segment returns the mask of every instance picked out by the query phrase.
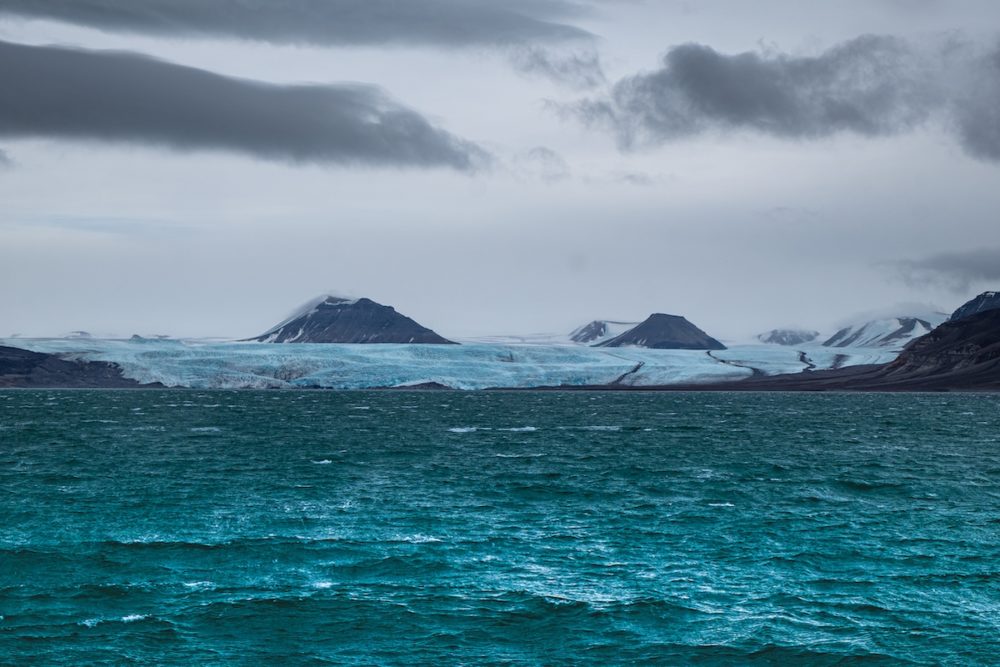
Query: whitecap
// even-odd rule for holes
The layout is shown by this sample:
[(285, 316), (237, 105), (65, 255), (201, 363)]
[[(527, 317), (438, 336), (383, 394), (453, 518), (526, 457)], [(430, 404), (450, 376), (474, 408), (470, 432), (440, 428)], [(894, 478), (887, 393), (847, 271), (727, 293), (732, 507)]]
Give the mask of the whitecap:
[(476, 427), (453, 427), (453, 428), (446, 429), (450, 432), (455, 433), (468, 433), (477, 431), (479, 429)]
[(149, 616), (144, 614), (132, 614), (121, 617), (121, 622), (126, 623), (130, 623), (140, 621), (149, 618)]
[(419, 534), (399, 537), (398, 541), (417, 544), (428, 543), (438, 543), (442, 542), (442, 539), (436, 537)]
[(534, 432), (538, 430), (536, 427), (530, 426), (526, 426), (522, 427), (502, 428), (501, 427), (500, 431), (516, 432)]
[(189, 429), (192, 432), (199, 432), (210, 433), (221, 432), (222, 429), (218, 427), (193, 427)]
[(329, 581), (317, 581), (312, 584), (314, 588), (322, 590), (331, 588), (333, 585), (333, 583)]
[(616, 432), (621, 430), (621, 426), (595, 425), (591, 426), (584, 426), (582, 430), (593, 431), (599, 431)]
[(734, 507), (735, 505), (731, 503), (725, 502), (722, 503), (709, 503), (707, 504), (711, 507)]
[(510, 458), (514, 459), (521, 458), (536, 458), (545, 456), (545, 453), (538, 453), (516, 454), (505, 454), (499, 453), (494, 456), (501, 458)]
[(318, 465), (324, 465), (331, 464), (333, 460), (327, 459), (324, 459), (320, 460), (313, 460), (312, 463)]

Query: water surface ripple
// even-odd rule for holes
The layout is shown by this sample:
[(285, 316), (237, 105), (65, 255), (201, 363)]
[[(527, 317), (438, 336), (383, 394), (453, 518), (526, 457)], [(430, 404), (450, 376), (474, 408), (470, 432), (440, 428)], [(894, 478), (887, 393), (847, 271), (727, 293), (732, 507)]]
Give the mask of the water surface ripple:
[(988, 395), (798, 395), (784, 394), (123, 391), (0, 391), (0, 663), (57, 665), (232, 664), (994, 664), (1000, 654), (1000, 397)]

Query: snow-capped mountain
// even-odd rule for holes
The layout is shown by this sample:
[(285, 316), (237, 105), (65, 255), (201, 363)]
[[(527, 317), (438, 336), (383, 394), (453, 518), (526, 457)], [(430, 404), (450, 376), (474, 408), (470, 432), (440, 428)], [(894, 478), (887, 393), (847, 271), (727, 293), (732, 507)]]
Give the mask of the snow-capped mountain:
[(606, 320), (595, 320), (572, 331), (569, 337), (572, 342), (590, 345), (595, 345), (620, 335), (640, 324), (636, 322), (626, 322)]
[(828, 347), (882, 347), (902, 349), (907, 343), (928, 333), (946, 320), (948, 315), (942, 313), (928, 313), (912, 316), (901, 316), (875, 319), (857, 323), (842, 328), (822, 344)]
[(992, 291), (988, 291), (981, 294), (959, 307), (951, 316), (949, 320), (953, 322), (987, 310), (1000, 309), (1000, 292)]
[(366, 298), (353, 300), (334, 296), (323, 296), (309, 303), (287, 319), (260, 336), (249, 340), (268, 343), (381, 343), (452, 344), (452, 342), (398, 312), (394, 308), (380, 304)]
[(727, 349), (724, 345), (681, 316), (658, 313), (654, 313), (642, 323), (615, 337), (600, 343), (596, 347), (642, 347), (656, 349), (719, 350)]
[(759, 334), (756, 338), (762, 343), (792, 346), (800, 345), (814, 341), (820, 336), (820, 332), (809, 330), (787, 329), (774, 329), (767, 332)]

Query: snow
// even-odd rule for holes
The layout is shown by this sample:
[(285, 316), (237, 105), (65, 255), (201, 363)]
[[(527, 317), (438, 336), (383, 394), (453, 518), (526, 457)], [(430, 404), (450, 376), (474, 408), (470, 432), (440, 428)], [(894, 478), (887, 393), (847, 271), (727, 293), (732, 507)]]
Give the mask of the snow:
[[(574, 344), (596, 345), (620, 335), (639, 325), (642, 322), (631, 322), (608, 320), (595, 320), (572, 331), (566, 338), (570, 342)], [(605, 328), (602, 336), (597, 337), (590, 341), (585, 343), (577, 343), (574, 339), (585, 330), (597, 323), (603, 324)]]
[(800, 359), (800, 351), (819, 369), (830, 368), (840, 359), (843, 365), (882, 363), (894, 359), (896, 352), (883, 348), (829, 348), (816, 344), (788, 347), (759, 344), (737, 346), (708, 355), (704, 350), (653, 350), (642, 348), (596, 348), (578, 345), (521, 345), (476, 343), (461, 345), (376, 344), (272, 344), (183, 340), (17, 339), (1, 343), (82, 360), (111, 362), (121, 367), (125, 376), (144, 383), (159, 382), (170, 387), (223, 388), (319, 387), (349, 389), (401, 386), (433, 382), (459, 389), (507, 388), (622, 383), (638, 386), (665, 384), (718, 382), (749, 377), (755, 368), (765, 375), (800, 372), (807, 367)]
[(924, 335), (947, 319), (947, 315), (940, 313), (928, 313), (906, 317), (928, 322), (931, 327), (925, 327), (919, 321), (909, 334), (896, 338), (892, 338), (892, 334), (903, 327), (902, 317), (881, 318), (855, 324), (844, 328), (842, 335), (838, 335), (832, 342), (835, 346), (838, 342), (854, 338), (851, 347), (874, 347), (885, 346), (897, 351), (901, 350), (909, 341)]
[[(304, 316), (312, 315), (318, 311), (320, 305), (328, 301), (331, 301), (340, 305), (354, 305), (359, 299), (352, 299), (331, 294), (323, 294), (308, 301), (279, 323), (263, 334), (268, 337), (264, 342), (273, 342), (278, 336), (281, 329), (296, 320)], [(303, 334), (301, 329), (296, 339)]]

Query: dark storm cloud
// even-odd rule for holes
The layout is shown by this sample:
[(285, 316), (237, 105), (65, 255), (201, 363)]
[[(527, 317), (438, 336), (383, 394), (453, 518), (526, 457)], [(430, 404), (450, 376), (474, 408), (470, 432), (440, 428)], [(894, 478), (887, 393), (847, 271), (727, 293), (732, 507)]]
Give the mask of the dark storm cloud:
[(954, 106), (954, 114), (961, 143), (967, 152), (981, 159), (996, 161), (1000, 161), (1000, 45), (993, 52), (984, 57), (976, 59), (969, 68), (970, 81), (966, 88), (966, 92), (962, 93)]
[(568, 108), (568, 113), (592, 124), (610, 128), (625, 149), (712, 132), (748, 131), (787, 139), (806, 140), (847, 133), (871, 137), (895, 135), (932, 120), (952, 132), (968, 154), (982, 160), (1000, 162), (1000, 46), (988, 51), (954, 37), (917, 49), (900, 39), (883, 36), (864, 36), (843, 43), (816, 56), (807, 57), (768, 52), (727, 55), (701, 44), (685, 44), (669, 50), (660, 69), (620, 80), (604, 98), (584, 100)]
[(497, 2), (489, 0), (281, 0), (35, 0), (0, 0), (0, 11), (28, 17), (54, 19), (106, 30), (121, 30), (164, 35), (230, 37), (278, 43), (326, 45), (355, 45), (388, 44), (464, 47), (482, 45), (498, 46), (589, 38), (589, 33), (562, 21), (581, 11), (574, 3), (557, 0)]
[(802, 139), (823, 137), (844, 131), (873, 136), (894, 133), (923, 121), (929, 115), (934, 99), (927, 87), (927, 79), (906, 45), (890, 37), (864, 36), (842, 44), (814, 57), (796, 57), (782, 54), (752, 53), (726, 55), (702, 44), (686, 44), (671, 49), (663, 59), (663, 68), (619, 81), (608, 99), (583, 102), (576, 110), (587, 120), (611, 124), (624, 147), (659, 142), (719, 129), (750, 130), (779, 137)]
[(232, 150), (267, 159), (308, 163), (352, 163), (393, 166), (443, 166), (469, 171), (489, 158), (481, 149), (434, 126), (419, 114), (391, 100), (377, 88), (360, 85), (273, 85), (231, 78), (130, 53), (87, 51), (65, 48), (27, 46), (0, 42), (0, 137), (47, 137), (154, 144), (179, 149), (215, 149)]
[(959, 292), (965, 292), (974, 283), (990, 281), (1000, 282), (1000, 248), (987, 248), (965, 252), (943, 253), (930, 256), (919, 260), (899, 262), (894, 264), (907, 284), (917, 287), (929, 285), (937, 285)]

